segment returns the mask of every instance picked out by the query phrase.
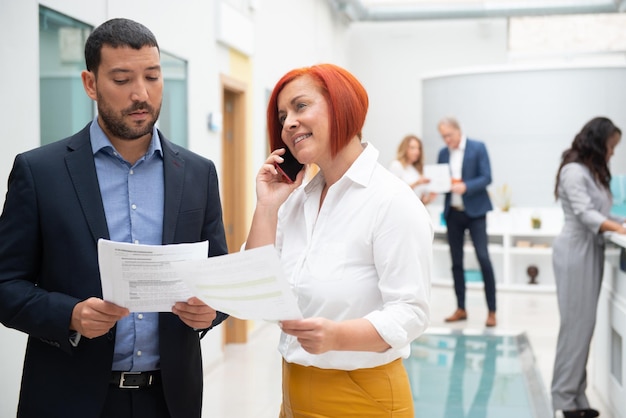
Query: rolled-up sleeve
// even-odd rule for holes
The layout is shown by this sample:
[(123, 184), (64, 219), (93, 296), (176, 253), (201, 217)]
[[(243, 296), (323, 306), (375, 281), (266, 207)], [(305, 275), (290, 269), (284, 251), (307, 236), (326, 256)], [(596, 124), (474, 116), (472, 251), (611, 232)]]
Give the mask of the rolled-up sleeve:
[(374, 251), (375, 265), (380, 278), (379, 285), (383, 300), (383, 309), (369, 313), (366, 317), (373, 325), (384, 340), (395, 349), (405, 346), (424, 332), (429, 325), (433, 230), (430, 215), (418, 199), (409, 194), (399, 193), (379, 215), (378, 226), (375, 232)]

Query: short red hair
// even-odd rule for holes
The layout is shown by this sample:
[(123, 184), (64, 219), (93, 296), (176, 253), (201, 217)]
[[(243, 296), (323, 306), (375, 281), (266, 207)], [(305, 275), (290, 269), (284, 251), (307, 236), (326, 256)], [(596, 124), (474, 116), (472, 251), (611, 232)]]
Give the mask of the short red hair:
[(302, 76), (310, 76), (319, 87), (328, 104), (331, 145), (331, 154), (333, 158), (355, 135), (361, 138), (361, 134), (369, 104), (367, 92), (359, 81), (348, 71), (338, 66), (331, 64), (319, 64), (313, 66), (294, 69), (285, 74), (277, 83), (273, 90), (269, 100), (267, 111), (267, 122), (270, 146), (272, 150), (285, 147), (281, 134), (283, 127), (279, 119), (277, 102), (279, 94), (288, 83)]

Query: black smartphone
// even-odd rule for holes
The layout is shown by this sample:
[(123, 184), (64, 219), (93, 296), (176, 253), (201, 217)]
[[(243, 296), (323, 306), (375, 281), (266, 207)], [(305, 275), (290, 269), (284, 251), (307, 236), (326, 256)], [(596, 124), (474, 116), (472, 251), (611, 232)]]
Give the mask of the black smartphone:
[(298, 174), (302, 169), (304, 165), (298, 162), (296, 158), (293, 156), (288, 147), (284, 146), (285, 152), (281, 157), (285, 160), (281, 164), (275, 163), (275, 167), (281, 172), (285, 179), (288, 183), (292, 183), (295, 181)]

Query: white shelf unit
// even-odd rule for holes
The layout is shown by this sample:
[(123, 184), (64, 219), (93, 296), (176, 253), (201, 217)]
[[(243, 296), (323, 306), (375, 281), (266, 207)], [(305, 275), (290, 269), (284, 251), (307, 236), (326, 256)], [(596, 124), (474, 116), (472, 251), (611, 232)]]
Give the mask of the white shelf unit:
[[(543, 291), (551, 292), (555, 290), (555, 285), (552, 267), (552, 242), (560, 231), (563, 223), (562, 212), (558, 207), (550, 208), (511, 208), (507, 213), (496, 209), (487, 215), (488, 248), (495, 275), (497, 288), (504, 290)], [(446, 237), (446, 227), (441, 222), (442, 206), (428, 207), (435, 229), (435, 237), (433, 245), (433, 285), (452, 285), (451, 260)], [(466, 237), (464, 264), (465, 270), (480, 270), (469, 234)], [(532, 265), (538, 268), (537, 284), (529, 284), (530, 278), (527, 273), (527, 268)], [(538, 216), (541, 220), (541, 227), (533, 230), (531, 218)], [(483, 282), (467, 282), (467, 288), (483, 288)]]

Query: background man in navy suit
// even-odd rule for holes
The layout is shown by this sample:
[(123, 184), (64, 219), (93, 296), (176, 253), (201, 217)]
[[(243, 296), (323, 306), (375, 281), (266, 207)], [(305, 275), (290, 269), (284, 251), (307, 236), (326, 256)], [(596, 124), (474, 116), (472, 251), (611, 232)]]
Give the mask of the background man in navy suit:
[(203, 382), (200, 341), (205, 332), (227, 318), (196, 298), (176, 303), (171, 313), (129, 313), (128, 309), (103, 300), (97, 258), (97, 239), (156, 245), (209, 240), (209, 257), (227, 253), (216, 172), (213, 162), (171, 144), (155, 126), (161, 108), (163, 84), (159, 47), (153, 34), (144, 25), (125, 19), (113, 19), (96, 28), (85, 43), (86, 70), (81, 73), (85, 91), (97, 103), (98, 116), (81, 131), (61, 141), (18, 155), (11, 172), (3, 213), (0, 217), (0, 322), (28, 334), (17, 417), (100, 418), (200, 418)]
[(452, 271), (457, 302), (457, 309), (450, 317), (446, 318), (446, 322), (453, 322), (467, 319), (467, 312), (465, 306), (465, 281), (463, 264), (465, 231), (469, 230), (483, 277), (485, 294), (488, 308), (487, 327), (496, 326), (496, 294), (494, 274), (487, 247), (488, 242), (486, 230), (486, 213), (493, 208), (486, 188), (491, 182), (491, 172), (489, 158), (485, 145), (481, 142), (467, 138), (462, 132), (459, 123), (453, 118), (443, 118), (438, 125), (438, 130), (447, 146), (439, 150), (438, 163), (448, 163), (450, 166), (452, 181), (451, 191), (445, 195), (444, 217), (447, 225), (447, 235), (452, 261)]

